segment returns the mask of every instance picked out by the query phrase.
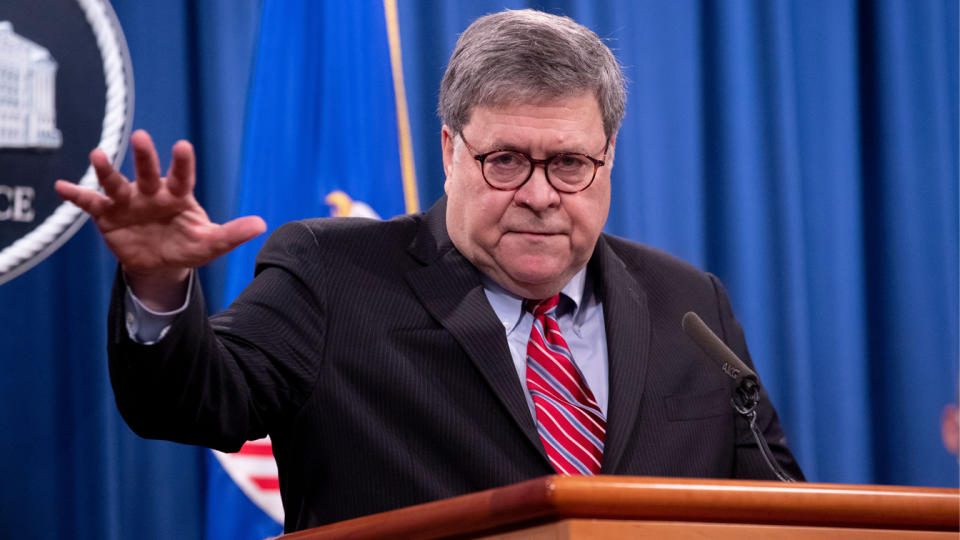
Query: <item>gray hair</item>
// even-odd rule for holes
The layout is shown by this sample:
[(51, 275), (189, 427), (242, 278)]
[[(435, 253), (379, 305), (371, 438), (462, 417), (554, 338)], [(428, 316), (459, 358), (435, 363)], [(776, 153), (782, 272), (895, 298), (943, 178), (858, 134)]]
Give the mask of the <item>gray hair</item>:
[(521, 102), (534, 102), (579, 95), (586, 91), (593, 91), (602, 115), (606, 137), (611, 138), (618, 130), (625, 112), (626, 91), (624, 78), (619, 65), (613, 54), (594, 32), (569, 18), (528, 9), (503, 11), (478, 18), (461, 34), (450, 59), (440, 87), (438, 111), (441, 121), (459, 134), (469, 120), (475, 106), (495, 106)]

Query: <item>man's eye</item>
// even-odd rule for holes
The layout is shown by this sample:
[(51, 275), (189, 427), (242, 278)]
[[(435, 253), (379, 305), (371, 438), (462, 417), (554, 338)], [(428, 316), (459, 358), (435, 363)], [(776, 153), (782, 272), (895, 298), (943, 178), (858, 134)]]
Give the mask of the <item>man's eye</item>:
[(578, 154), (563, 154), (557, 156), (552, 162), (551, 164), (554, 169), (564, 172), (576, 172), (588, 166), (586, 158)]
[(521, 155), (513, 152), (498, 152), (488, 156), (486, 161), (489, 165), (501, 168), (519, 167), (523, 165), (524, 159)]

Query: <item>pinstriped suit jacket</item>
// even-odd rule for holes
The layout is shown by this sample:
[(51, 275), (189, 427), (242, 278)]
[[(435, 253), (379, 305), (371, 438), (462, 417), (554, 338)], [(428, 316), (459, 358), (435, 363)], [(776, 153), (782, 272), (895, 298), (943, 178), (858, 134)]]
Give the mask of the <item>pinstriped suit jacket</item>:
[[(109, 353), (111, 378), (119, 411), (138, 435), (235, 451), (247, 440), (271, 434), (289, 531), (553, 474), (538, 437), (511, 359), (503, 329), (486, 299), (477, 270), (452, 246), (445, 228), (445, 198), (426, 213), (382, 222), (352, 219), (317, 219), (285, 224), (270, 237), (258, 257), (255, 280), (227, 310), (208, 319), (198, 286), (189, 306), (158, 345), (144, 346), (129, 340), (123, 322), (123, 287), (119, 276), (111, 304)], [(772, 479), (744, 423), (730, 408), (730, 380), (682, 333), (680, 321), (686, 311), (695, 311), (749, 364), (743, 333), (717, 279), (660, 251), (602, 234), (587, 271), (603, 303), (609, 361), (609, 406), (602, 474)], [(759, 422), (769, 443), (788, 472), (803, 476), (784, 442), (776, 415), (764, 392)]]

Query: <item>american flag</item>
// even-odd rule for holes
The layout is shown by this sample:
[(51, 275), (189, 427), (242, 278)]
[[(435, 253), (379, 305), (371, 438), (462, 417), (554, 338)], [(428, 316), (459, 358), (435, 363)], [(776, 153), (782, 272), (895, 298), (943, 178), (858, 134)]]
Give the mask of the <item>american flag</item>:
[(272, 452), (272, 444), (269, 437), (246, 442), (237, 453), (225, 453), (213, 450), (213, 453), (224, 469), (247, 497), (275, 521), (282, 524), (284, 515), (279, 488), (278, 470)]

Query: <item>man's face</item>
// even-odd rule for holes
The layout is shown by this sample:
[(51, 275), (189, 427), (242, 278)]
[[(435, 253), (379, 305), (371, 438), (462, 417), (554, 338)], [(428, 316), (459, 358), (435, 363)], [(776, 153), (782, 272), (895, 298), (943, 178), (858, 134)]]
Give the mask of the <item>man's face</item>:
[[(585, 191), (569, 194), (556, 191), (547, 181), (543, 166), (536, 166), (531, 178), (516, 191), (494, 190), (484, 181), (480, 165), (459, 135), (455, 137), (446, 125), (442, 131), (443, 160), (446, 175), (445, 190), (448, 197), (446, 219), (449, 234), (457, 249), (480, 270), (510, 291), (523, 297), (539, 299), (556, 294), (588, 262), (608, 214), (610, 198), (610, 177), (615, 139), (611, 139), (604, 166), (598, 169), (593, 183)], [(524, 152), (536, 159), (543, 159), (561, 152), (577, 152), (600, 159), (604, 150), (605, 137), (601, 114), (595, 98), (590, 92), (579, 97), (559, 99), (538, 104), (475, 108), (462, 134), (478, 154), (506, 148)]]

